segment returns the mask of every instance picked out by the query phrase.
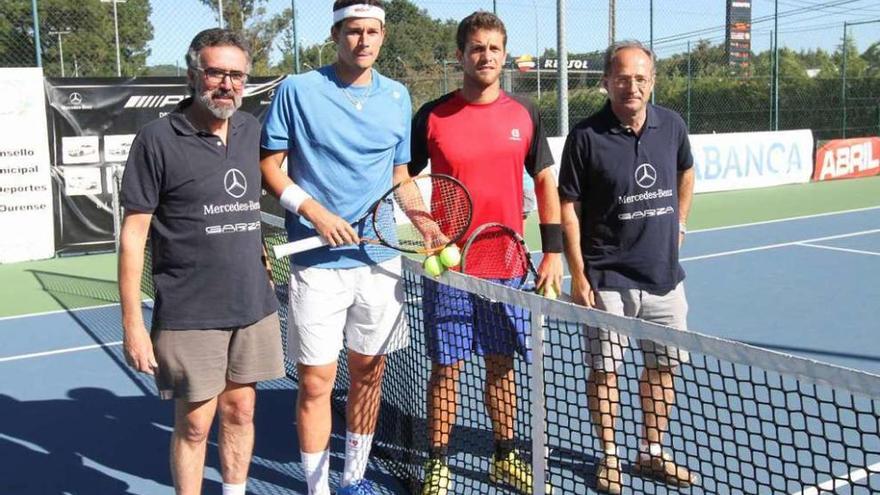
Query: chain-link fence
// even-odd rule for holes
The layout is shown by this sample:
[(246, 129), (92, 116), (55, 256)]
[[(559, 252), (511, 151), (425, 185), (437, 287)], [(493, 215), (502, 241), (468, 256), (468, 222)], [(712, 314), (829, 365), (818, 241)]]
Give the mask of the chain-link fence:
[[(811, 128), (820, 139), (880, 134), (880, 9), (873, 0), (761, 0), (730, 2), (748, 10), (744, 19), (730, 13), (724, 0), (665, 2), (645, 0), (569, 0), (564, 11), (568, 59), (568, 120), (573, 124), (600, 108), (606, 98), (601, 88), (602, 52), (611, 39), (638, 39), (654, 47), (658, 57), (655, 102), (681, 112), (693, 133)], [(184, 75), (183, 53), (193, 35), (203, 29), (220, 24), (244, 31), (253, 45), (254, 75), (274, 75), (309, 70), (332, 61), (336, 51), (329, 37), (332, 1), (328, 0), (4, 0), (0, 5), (0, 66), (42, 66), (48, 76), (85, 77), (163, 75)], [(403, 81), (410, 87), (415, 107), (460, 85), (461, 75), (455, 60), (455, 29), (457, 21), (477, 9), (495, 10), (507, 24), (510, 61), (504, 80), (505, 88), (538, 100), (548, 134), (560, 134), (557, 64), (558, 0), (388, 0), (388, 36), (377, 66), (383, 73)]]

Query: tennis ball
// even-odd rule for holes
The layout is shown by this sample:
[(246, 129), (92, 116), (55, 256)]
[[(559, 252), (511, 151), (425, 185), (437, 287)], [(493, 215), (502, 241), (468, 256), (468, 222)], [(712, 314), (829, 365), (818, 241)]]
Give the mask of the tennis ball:
[(544, 297), (550, 299), (557, 299), (558, 295), (552, 284), (548, 282), (544, 286), (541, 292)]
[(455, 267), (459, 265), (461, 261), (461, 256), (460, 251), (458, 247), (454, 245), (451, 245), (446, 247), (440, 252), (439, 256), (440, 260), (445, 267), (450, 268)]
[(440, 259), (437, 255), (431, 255), (424, 260), (423, 267), (427, 274), (433, 277), (439, 276), (445, 269)]

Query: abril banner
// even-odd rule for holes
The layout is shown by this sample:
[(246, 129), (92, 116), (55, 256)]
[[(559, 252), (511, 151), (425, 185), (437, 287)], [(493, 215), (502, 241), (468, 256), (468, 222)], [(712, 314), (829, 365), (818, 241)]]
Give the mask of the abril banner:
[(50, 258), (54, 256), (53, 214), (45, 101), (42, 70), (38, 68), (0, 68), (0, 92), (6, 96), (0, 100), (0, 158), (0, 254), (0, 263)]
[(690, 135), (690, 141), (695, 163), (696, 179), (695, 192), (707, 192), (768, 187), (786, 184), (810, 182), (813, 171), (813, 138), (810, 130), (794, 130), (792, 131)]
[(880, 174), (880, 137), (867, 137), (850, 139), (832, 140), (825, 143), (817, 152), (813, 180), (818, 181), (872, 176)]

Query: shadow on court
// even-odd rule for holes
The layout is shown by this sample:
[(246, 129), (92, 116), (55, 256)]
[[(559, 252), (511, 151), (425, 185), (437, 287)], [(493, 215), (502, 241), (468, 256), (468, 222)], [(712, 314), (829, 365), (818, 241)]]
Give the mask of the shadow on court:
[[(0, 457), (3, 461), (0, 478), (0, 493), (25, 495), (70, 494), (137, 494), (171, 493), (172, 483), (168, 466), (168, 452), (173, 419), (171, 403), (152, 396), (120, 397), (104, 389), (81, 387), (69, 390), (66, 398), (36, 401), (20, 401), (8, 395), (0, 394), (0, 409), (4, 419), (0, 434)], [(296, 397), (289, 380), (276, 380), (259, 389), (255, 421), (256, 429), (255, 452), (249, 475), (249, 493), (260, 494), (307, 493), (300, 465), (293, 414)], [(216, 421), (207, 454), (204, 493), (220, 493), (220, 466), (217, 452)], [(331, 484), (335, 484), (343, 468), (344, 428), (337, 423), (331, 443), (334, 455), (331, 460)], [(369, 469), (367, 477), (384, 487), (381, 493), (402, 493), (395, 490), (399, 483), (389, 475)]]

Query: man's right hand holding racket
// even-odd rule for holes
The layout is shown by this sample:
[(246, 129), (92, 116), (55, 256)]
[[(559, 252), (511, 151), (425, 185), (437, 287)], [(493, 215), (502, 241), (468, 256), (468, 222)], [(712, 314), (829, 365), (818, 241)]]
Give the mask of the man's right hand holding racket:
[(327, 241), (327, 246), (336, 247), (348, 244), (356, 244), (360, 242), (359, 237), (353, 227), (343, 218), (329, 211), (322, 205), (312, 198), (308, 198), (299, 207), (297, 213), (305, 218), (312, 223), (315, 229), (320, 236)]

